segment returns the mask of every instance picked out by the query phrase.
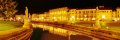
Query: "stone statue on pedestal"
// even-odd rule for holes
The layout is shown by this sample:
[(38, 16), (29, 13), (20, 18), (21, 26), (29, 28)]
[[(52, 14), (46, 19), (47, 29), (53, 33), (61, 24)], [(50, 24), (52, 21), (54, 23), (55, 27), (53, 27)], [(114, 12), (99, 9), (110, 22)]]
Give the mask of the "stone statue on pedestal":
[(25, 13), (24, 19), (24, 23), (23, 27), (25, 27), (29, 28), (29, 23), (28, 19), (29, 21), (28, 12), (28, 8), (26, 6)]

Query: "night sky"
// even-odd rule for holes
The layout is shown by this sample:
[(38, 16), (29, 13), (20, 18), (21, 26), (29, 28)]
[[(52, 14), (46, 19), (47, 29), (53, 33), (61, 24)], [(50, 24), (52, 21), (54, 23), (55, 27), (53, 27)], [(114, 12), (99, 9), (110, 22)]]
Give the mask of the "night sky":
[(120, 1), (116, 0), (17, 0), (18, 5), (16, 9), (20, 10), (17, 12), (20, 14), (24, 13), (25, 6), (28, 6), (30, 14), (31, 13), (40, 13), (48, 11), (50, 9), (58, 8), (63, 7), (75, 8), (79, 8), (90, 7), (94, 7), (98, 6), (103, 5), (107, 7), (112, 7), (114, 9), (119, 6), (120, 6)]

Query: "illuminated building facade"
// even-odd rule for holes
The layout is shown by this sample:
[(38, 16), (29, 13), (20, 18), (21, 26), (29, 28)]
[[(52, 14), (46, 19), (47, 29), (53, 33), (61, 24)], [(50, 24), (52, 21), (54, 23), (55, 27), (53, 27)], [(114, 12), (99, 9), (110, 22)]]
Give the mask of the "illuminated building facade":
[(39, 21), (39, 14), (32, 14), (32, 16), (31, 20)]
[[(120, 8), (117, 8), (116, 11), (112, 11), (112, 9), (105, 9), (104, 6), (103, 7), (97, 7), (92, 9), (70, 9), (66, 7), (62, 7), (62, 8), (51, 9), (51, 10), (49, 10), (50, 11), (44, 14), (41, 14), (39, 16), (41, 16), (39, 18), (41, 17), (43, 19), (44, 18), (47, 18), (43, 20), (46, 20), (47, 19), (47, 21), (50, 21), (50, 22), (71, 22), (74, 23), (74, 22), (79, 22), (79, 21), (95, 21), (95, 20), (104, 20), (104, 21), (119, 21), (119, 18), (120, 18)], [(46, 16), (42, 16), (42, 15), (48, 14)], [(34, 16), (37, 17), (37, 16)], [(34, 15), (34, 14), (33, 15)], [(49, 20), (48, 20), (49, 19)]]
[(24, 15), (17, 15), (15, 17), (17, 22), (18, 21), (22, 21), (23, 23), (24, 19)]
[(70, 10), (69, 11), (69, 20), (74, 21), (86, 21), (95, 20), (96, 15), (95, 17), (96, 13), (96, 9), (72, 9)]
[(68, 8), (67, 7), (64, 7), (60, 8), (49, 10), (49, 16), (52, 22), (53, 21), (56, 22), (54, 21), (59, 22), (65, 21), (64, 22), (68, 20)]

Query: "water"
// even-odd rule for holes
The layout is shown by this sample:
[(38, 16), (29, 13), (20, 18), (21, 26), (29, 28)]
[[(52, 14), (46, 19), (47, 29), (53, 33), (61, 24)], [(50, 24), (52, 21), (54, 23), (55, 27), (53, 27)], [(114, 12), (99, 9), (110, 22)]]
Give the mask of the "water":
[(30, 39), (31, 40), (41, 40), (42, 35), (43, 33), (42, 29), (38, 28), (34, 28), (33, 31), (32, 35)]
[[(30, 39), (31, 40), (68, 40), (68, 36), (64, 37), (66, 36), (62, 36), (55, 34), (50, 33), (47, 31), (43, 31), (42, 29), (38, 28), (34, 28), (33, 31), (32, 35)], [(92, 38), (82, 35), (71, 35), (70, 38), (71, 36), (71, 40), (92, 40)]]

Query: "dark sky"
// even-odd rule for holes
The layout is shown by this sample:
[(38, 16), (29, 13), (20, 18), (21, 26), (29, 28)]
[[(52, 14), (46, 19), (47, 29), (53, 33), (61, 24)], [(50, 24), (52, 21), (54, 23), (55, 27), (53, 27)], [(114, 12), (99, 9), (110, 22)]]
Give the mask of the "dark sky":
[(65, 7), (66, 6), (70, 8), (78, 8), (91, 7), (95, 7), (100, 5), (104, 5), (105, 6), (114, 8), (120, 5), (120, 1), (116, 0), (19, 0), (17, 1), (18, 3), (17, 9), (19, 10), (18, 13), (24, 13), (25, 6), (27, 5), (29, 9), (30, 14), (31, 13), (44, 12), (49, 10), (50, 9), (58, 8), (61, 7)]

